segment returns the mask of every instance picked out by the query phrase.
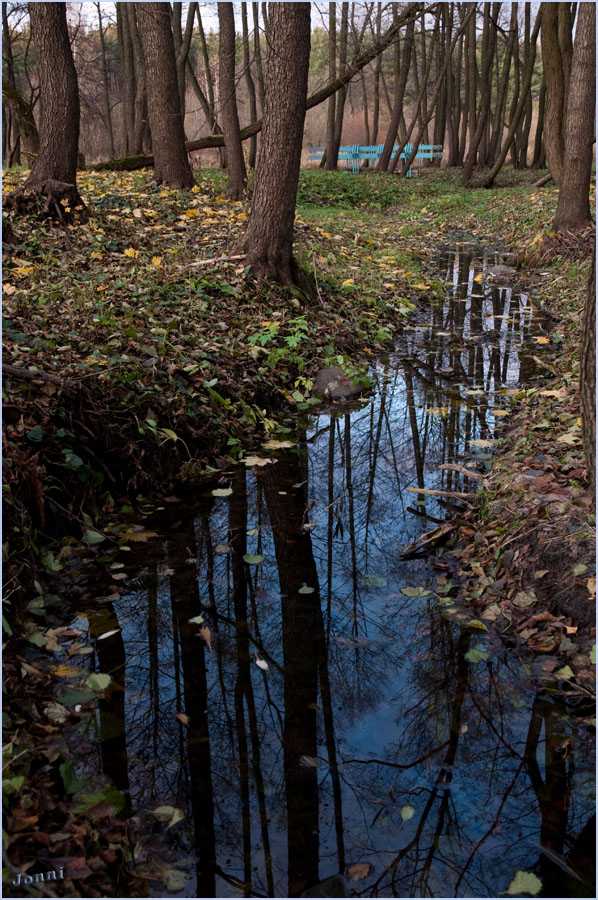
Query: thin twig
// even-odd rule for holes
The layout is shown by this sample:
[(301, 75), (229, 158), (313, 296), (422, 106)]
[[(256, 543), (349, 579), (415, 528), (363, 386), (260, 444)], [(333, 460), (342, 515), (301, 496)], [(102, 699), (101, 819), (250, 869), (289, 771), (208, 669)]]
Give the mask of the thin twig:
[(179, 269), (196, 268), (210, 266), (215, 266), (219, 264), (242, 260), (246, 258), (246, 254), (239, 254), (226, 257), (226, 256), (210, 258), (202, 260), (183, 266), (178, 267)]

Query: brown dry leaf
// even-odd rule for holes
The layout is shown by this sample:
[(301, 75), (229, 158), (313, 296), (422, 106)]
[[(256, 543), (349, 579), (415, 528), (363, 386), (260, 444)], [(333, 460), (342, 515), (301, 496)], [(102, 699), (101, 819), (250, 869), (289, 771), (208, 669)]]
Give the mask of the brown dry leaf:
[(573, 634), (577, 633), (578, 629), (578, 626), (570, 626), (566, 625), (565, 628), (567, 634)]
[(590, 595), (594, 597), (596, 594), (596, 577), (594, 576), (587, 580), (586, 585)]
[(203, 638), (207, 645), (210, 650), (212, 649), (211, 644), (211, 633), (210, 629), (207, 625), (201, 626), (200, 633), (201, 637)]
[(176, 717), (181, 723), (185, 725), (189, 723), (189, 718), (186, 714), (182, 713), (178, 713), (177, 712)]
[(357, 881), (361, 880), (369, 874), (371, 867), (371, 863), (357, 863), (349, 867), (348, 872), (351, 879)]

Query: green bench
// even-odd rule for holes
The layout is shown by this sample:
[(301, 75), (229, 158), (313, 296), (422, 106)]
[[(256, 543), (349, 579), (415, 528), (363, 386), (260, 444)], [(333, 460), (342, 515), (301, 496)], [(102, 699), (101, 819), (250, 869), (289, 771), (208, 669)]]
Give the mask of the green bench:
[[(362, 160), (379, 160), (382, 154), (384, 145), (365, 146), (353, 145), (340, 147), (338, 159), (344, 161), (346, 166), (355, 174), (359, 173)], [(442, 158), (443, 150), (443, 145), (418, 145), (415, 160), (427, 158)], [(321, 160), (325, 152), (325, 147), (310, 147), (308, 160)], [(400, 159), (405, 160), (409, 158), (413, 149), (413, 144), (406, 144), (404, 149), (400, 155)], [(392, 150), (391, 158), (395, 157), (400, 147), (396, 146)], [(412, 177), (412, 167), (410, 166), (406, 177)]]

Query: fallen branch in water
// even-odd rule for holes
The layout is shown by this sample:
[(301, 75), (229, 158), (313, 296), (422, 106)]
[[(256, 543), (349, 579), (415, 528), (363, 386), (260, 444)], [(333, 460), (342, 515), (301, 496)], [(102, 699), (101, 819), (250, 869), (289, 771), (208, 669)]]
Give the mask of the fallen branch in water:
[(483, 477), (482, 473), (468, 469), (464, 466), (457, 464), (441, 464), (439, 467), (440, 470), (447, 470), (459, 472), (469, 478), (477, 480), (481, 480)]
[(421, 494), (440, 497), (448, 497), (460, 499), (465, 499), (473, 496), (471, 493), (465, 492), (442, 490), (419, 488), (421, 487), (415, 487), (409, 486), (406, 490), (413, 493)]
[(457, 527), (457, 523), (444, 523), (429, 531), (423, 534), (403, 550), (401, 554), (402, 559), (408, 558), (424, 550), (429, 550), (440, 541), (447, 538)]

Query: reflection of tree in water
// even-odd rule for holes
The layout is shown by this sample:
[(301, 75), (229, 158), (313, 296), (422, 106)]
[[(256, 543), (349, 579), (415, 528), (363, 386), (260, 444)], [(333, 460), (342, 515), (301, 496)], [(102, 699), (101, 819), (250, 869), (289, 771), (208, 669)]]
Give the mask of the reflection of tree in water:
[[(518, 674), (500, 660), (470, 664), (465, 657), (473, 638), (438, 608), (431, 595), (411, 599), (400, 592), (404, 586), (430, 586), (431, 571), (422, 560), (401, 561), (399, 551), (422, 533), (422, 517), (443, 518), (443, 504), (406, 487), (464, 489), (456, 473), (438, 471), (438, 464), (457, 459), (477, 436), (493, 435), (490, 400), (463, 396), (463, 382), (494, 390), (512, 380), (524, 357), (518, 349), (531, 323), (529, 306), (511, 290), (496, 288), (483, 297), (466, 252), (446, 262), (455, 275), (454, 297), (434, 309), (434, 329), (453, 333), (455, 340), (411, 332), (402, 365), (378, 366), (382, 386), (366, 406), (331, 417), (321, 414), (298, 437), (299, 447), (279, 454), (277, 462), (253, 471), (236, 471), (230, 498), (210, 502), (171, 525), (163, 559), (157, 546), (145, 561), (145, 573), (116, 604), (125, 646), (107, 645), (101, 666), (126, 666), (125, 693), (115, 688), (113, 713), (126, 723), (126, 744), (104, 736), (102, 761), (107, 774), (127, 767), (133, 809), (169, 804), (183, 808), (186, 818), (171, 833), (181, 855), (196, 859), (196, 895), (293, 896), (353, 862), (369, 860), (375, 865), (371, 878), (354, 886), (366, 896), (424, 896), (452, 891), (484, 897), (506, 887), (515, 870), (536, 867), (548, 880), (559, 863), (537, 852), (551, 828), (551, 848), (560, 860), (575, 842), (579, 856), (592, 799), (583, 791), (583, 771), (554, 756), (533, 763), (558, 732), (546, 706), (525, 707)], [(188, 621), (202, 614), (210, 630), (211, 650), (197, 625)], [(247, 565), (246, 553), (264, 555), (262, 565)], [(414, 816), (403, 821), (401, 809), (413, 806)], [(190, 718), (186, 725), (175, 717), (178, 711)]]

